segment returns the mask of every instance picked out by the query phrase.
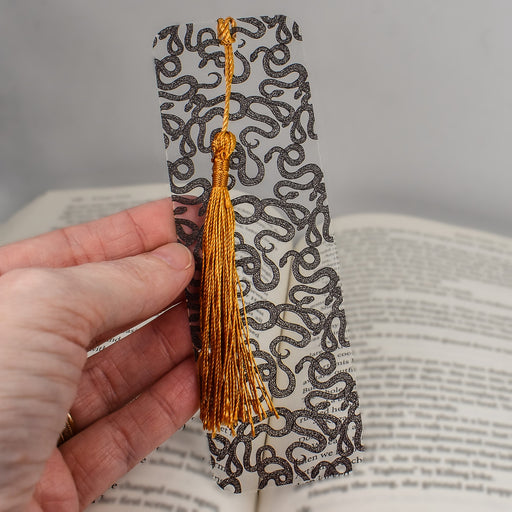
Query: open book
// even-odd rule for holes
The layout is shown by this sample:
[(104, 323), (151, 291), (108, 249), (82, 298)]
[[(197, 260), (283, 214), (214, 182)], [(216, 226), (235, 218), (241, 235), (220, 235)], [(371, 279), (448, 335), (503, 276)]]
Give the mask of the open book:
[[(88, 508), (95, 512), (136, 512), (144, 510), (161, 510), (177, 512), (250, 511), (334, 512), (345, 508), (359, 511), (445, 511), (511, 510), (512, 495), (512, 239), (411, 217), (372, 214), (341, 217), (332, 221), (339, 252), (349, 337), (355, 358), (367, 449), (364, 462), (355, 461), (355, 470), (347, 476), (295, 487), (269, 487), (256, 494), (232, 495), (217, 488), (209, 473), (206, 438), (196, 417)], [(167, 194), (167, 184), (95, 190), (54, 191), (33, 202), (0, 228), (0, 244), (68, 224), (89, 220)]]

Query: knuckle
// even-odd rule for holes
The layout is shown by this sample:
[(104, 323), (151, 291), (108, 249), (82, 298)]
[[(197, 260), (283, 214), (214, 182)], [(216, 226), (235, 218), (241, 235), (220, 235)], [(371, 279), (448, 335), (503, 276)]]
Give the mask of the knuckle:
[(118, 402), (118, 393), (111, 375), (112, 369), (114, 369), (114, 364), (112, 363), (108, 369), (104, 368), (101, 364), (95, 365), (88, 369), (87, 374), (90, 380), (93, 392), (91, 394), (100, 401), (101, 413), (104, 415), (114, 411)]
[[(119, 464), (123, 474), (129, 471), (140, 459), (141, 455), (133, 440), (138, 437), (124, 425), (113, 419), (111, 422), (112, 427), (110, 430), (110, 438), (112, 449), (112, 454), (113, 458), (117, 459), (117, 464)], [(136, 427), (136, 423), (131, 422), (132, 428)], [(106, 418), (111, 419), (111, 417)]]
[(147, 263), (153, 263), (144, 256), (146, 255), (141, 255), (135, 259), (136, 258), (129, 258), (118, 261), (119, 267), (123, 274), (130, 277), (133, 282), (142, 284), (144, 285), (151, 281), (154, 277), (154, 266)]

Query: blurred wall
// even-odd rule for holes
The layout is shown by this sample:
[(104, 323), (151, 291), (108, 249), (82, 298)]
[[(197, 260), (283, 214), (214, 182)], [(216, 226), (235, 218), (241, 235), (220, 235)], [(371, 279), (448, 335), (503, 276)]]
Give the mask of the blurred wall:
[(270, 0), (250, 1), (94, 0), (0, 0), (0, 222), (46, 189), (156, 182), (167, 180), (152, 60), (152, 40), (155, 33), (168, 24), (221, 17), (284, 13), (301, 21), (306, 56), (310, 74), (323, 162), (333, 215), (374, 210), (418, 215), (512, 235), (512, 152), (510, 148), (512, 137), (512, 2), (455, 0), (449, 2), (397, 0), (289, 1), (278, 4)]

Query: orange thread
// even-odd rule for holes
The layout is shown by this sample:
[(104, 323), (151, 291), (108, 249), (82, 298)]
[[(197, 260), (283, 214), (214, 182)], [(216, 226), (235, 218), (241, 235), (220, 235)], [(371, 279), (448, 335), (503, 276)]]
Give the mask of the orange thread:
[[(226, 93), (222, 129), (214, 138), (212, 145), (213, 158), (212, 187), (203, 229), (203, 258), (201, 284), (200, 326), (202, 346), (198, 359), (200, 390), (200, 415), (204, 428), (211, 431), (214, 436), (223, 424), (233, 432), (238, 421), (251, 423), (253, 436), (255, 432), (253, 415), (257, 415), (260, 420), (266, 417), (264, 403), (277, 417), (277, 413), (265, 388), (251, 350), (246, 311), (240, 283), (236, 268), (234, 239), (235, 225), (235, 215), (227, 187), (229, 174), (229, 159), (236, 146), (236, 137), (227, 130), (229, 119), (229, 106), (234, 68), (233, 45), (235, 39), (230, 30), (237, 25), (233, 18), (218, 19), (218, 39), (225, 48), (225, 71)], [(239, 304), (238, 289), (241, 297), (242, 309)]]

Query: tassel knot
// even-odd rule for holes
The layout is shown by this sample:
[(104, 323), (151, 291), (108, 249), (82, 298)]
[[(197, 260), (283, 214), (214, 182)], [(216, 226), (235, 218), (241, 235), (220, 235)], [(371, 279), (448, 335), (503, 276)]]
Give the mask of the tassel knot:
[(213, 156), (212, 160), (213, 164), (212, 177), (212, 188), (218, 187), (227, 188), (229, 173), (229, 159), (235, 148), (236, 144), (236, 137), (230, 132), (224, 132), (220, 131), (215, 137), (212, 143), (212, 150)]
[(223, 160), (228, 161), (236, 146), (236, 138), (232, 132), (226, 131), (220, 131), (214, 138), (212, 145), (213, 161), (219, 159)]

